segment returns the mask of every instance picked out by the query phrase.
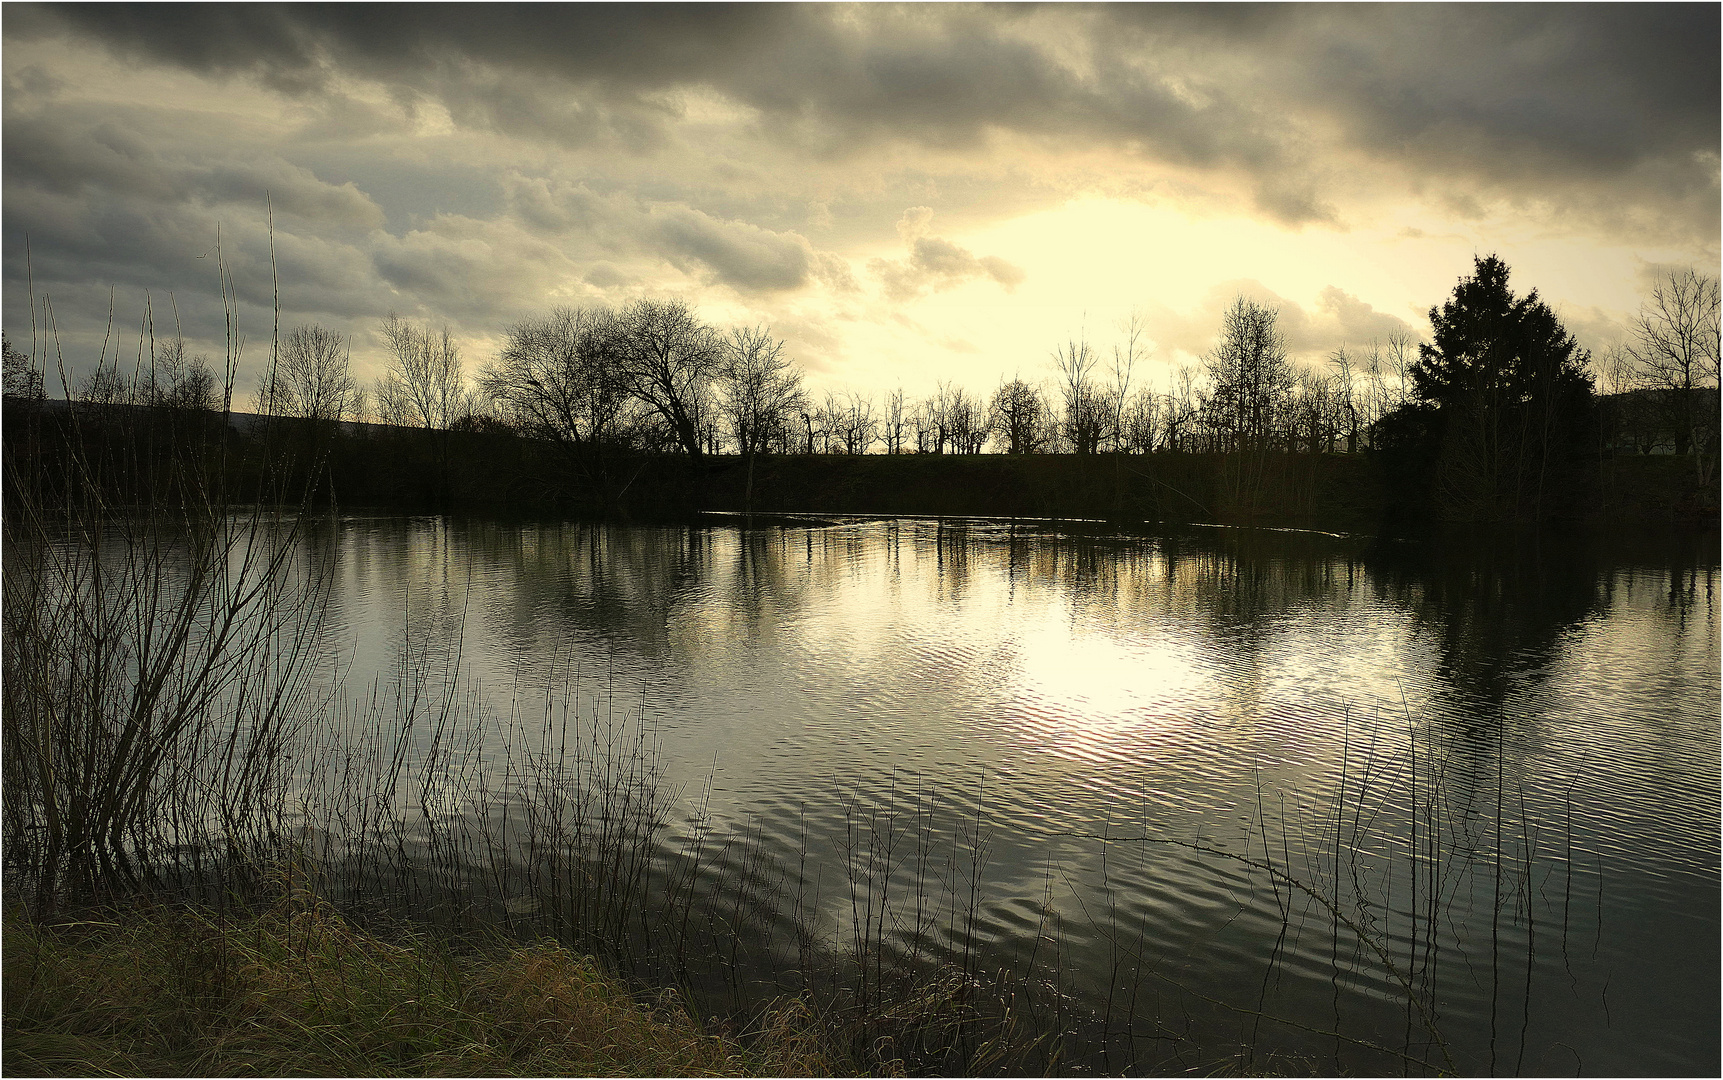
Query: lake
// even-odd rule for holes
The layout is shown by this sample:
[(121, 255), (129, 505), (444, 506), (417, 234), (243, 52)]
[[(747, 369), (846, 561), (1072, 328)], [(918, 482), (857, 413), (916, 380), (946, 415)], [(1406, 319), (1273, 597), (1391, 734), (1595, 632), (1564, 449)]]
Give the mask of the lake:
[[(1719, 641), (1716, 536), (1456, 535), (1414, 542), (1291, 531), (1188, 527), (1156, 532), (1066, 531), (1045, 523), (867, 519), (666, 527), (351, 516), (311, 538), (335, 571), (323, 641), (331, 683), (355, 698), (381, 692), (408, 657), (435, 661), (494, 716), (465, 735), (473, 763), (506, 802), (509, 765), (485, 740), (506, 728), (546, 749), (561, 739), (550, 713), (518, 706), (551, 685), (573, 686), (576, 719), (626, 711), (649, 731), (671, 812), (653, 842), (662, 867), (701, 849), (737, 891), (776, 898), (757, 922), (759, 982), (809, 948), (870, 949), (932, 966), (1030, 974), (1088, 1048), (1061, 1068), (1417, 1071), (1450, 1065), (1462, 1073), (1715, 1074), (1719, 1066)], [(543, 909), (525, 872), (503, 898), (511, 912)], [(729, 904), (722, 882), (700, 894), (707, 909)], [(492, 814), (467, 796), (449, 814)]]

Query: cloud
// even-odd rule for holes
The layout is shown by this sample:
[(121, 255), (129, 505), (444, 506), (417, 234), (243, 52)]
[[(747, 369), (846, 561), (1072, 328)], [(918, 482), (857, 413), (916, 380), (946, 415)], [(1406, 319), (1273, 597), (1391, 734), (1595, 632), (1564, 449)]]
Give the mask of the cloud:
[[(815, 363), (840, 367), (845, 319), (879, 322), (891, 304), (982, 281), (1010, 295), (1038, 264), (958, 244), (963, 229), (1100, 191), (1222, 216), (1249, 215), (1287, 230), (1353, 229), (1350, 246), (1405, 227), (1407, 258), (1439, 242), (1469, 246), (1505, 235), (1620, 242), (1658, 258), (1715, 256), (1719, 223), (1718, 9), (1712, 6), (859, 6), (85, 6), (11, 5), (5, 16), (4, 228), (8, 326), (27, 318), (23, 237), (29, 235), (37, 290), (52, 290), (63, 321), (103, 325), (108, 287), (175, 292), (194, 331), (218, 341), (223, 317), (208, 254), (219, 228), (250, 327), (269, 326), (276, 279), (287, 318), (363, 324), (391, 310), (484, 334), (549, 304), (613, 302), (649, 292), (685, 293), (738, 319), (799, 319)], [(1311, 355), (1408, 324), (1332, 287), (1301, 305), (1273, 296), (1296, 348)], [(1212, 338), (1233, 283), (1190, 311), (1155, 310), (1164, 346), (1201, 353)], [(980, 330), (937, 325), (923, 341), (986, 341)], [(274, 209), (275, 277), (264, 206)]]
[(238, 206), (261, 212), (272, 205), (275, 212), (322, 224), (367, 229), (382, 225), (382, 210), (352, 183), (329, 183), (307, 168), (273, 154), (209, 157), (196, 145), (162, 135), (149, 125), (58, 113), (48, 118), (12, 117), (6, 123), (4, 137), (7, 194), (33, 189), (98, 201), (125, 199), (159, 204), (192, 202), (212, 206)]
[(848, 265), (832, 253), (818, 252), (800, 233), (766, 229), (748, 222), (721, 218), (679, 202), (643, 202), (624, 193), (602, 194), (585, 185), (514, 173), (504, 183), (508, 204), (526, 226), (569, 241), (572, 251), (603, 251), (616, 255), (653, 256), (664, 260), (684, 273), (746, 293), (767, 293), (801, 289), (818, 280), (840, 290), (854, 288)]
[(908, 301), (931, 291), (943, 291), (980, 277), (991, 278), (1009, 292), (1026, 279), (1026, 271), (996, 256), (977, 257), (966, 249), (946, 239), (929, 235), (933, 210), (925, 205), (907, 209), (897, 223), (898, 233), (911, 247), (909, 258), (900, 260), (872, 259), (868, 267), (883, 283), (887, 296), (894, 301)]
[(1355, 344), (1373, 341), (1385, 341), (1396, 335), (1414, 335), (1414, 328), (1404, 320), (1389, 313), (1376, 311), (1371, 305), (1333, 285), (1322, 288), (1318, 298), (1318, 317), (1313, 321), (1324, 340), (1317, 348), (1338, 347), (1333, 344), (1337, 336), (1339, 344)]
[(1334, 225), (1339, 223), (1337, 211), (1333, 205), (1319, 198), (1313, 185), (1309, 183), (1280, 183), (1270, 180), (1259, 185), (1255, 194), (1255, 206), (1273, 220), (1290, 228), (1317, 223)]
[(1162, 306), (1152, 306), (1146, 313), (1146, 331), (1162, 350), (1173, 349), (1200, 358), (1216, 343), (1225, 310), (1240, 296), (1277, 310), (1276, 325), (1286, 339), (1289, 354), (1308, 363), (1321, 363), (1342, 346), (1353, 350), (1400, 335), (1418, 338), (1418, 329), (1397, 316), (1377, 310), (1359, 298), (1331, 284), (1320, 291), (1314, 309), (1307, 309), (1296, 301), (1280, 295), (1253, 279), (1240, 279), (1219, 284), (1209, 290), (1196, 310), (1181, 314)]
[(117, 55), (219, 78), (241, 79), (304, 99), (331, 98), (353, 80), (386, 86), (399, 101), (437, 104), (459, 127), (562, 147), (609, 147), (646, 157), (671, 152), (686, 114), (680, 94), (693, 89), (734, 106), (755, 139), (833, 160), (904, 144), (941, 154), (983, 153), (1002, 132), (1064, 150), (1106, 147), (1131, 159), (1234, 179), (1262, 215), (1293, 227), (1341, 220), (1340, 183), (1316, 165), (1348, 155), (1351, 165), (1453, 204), (1544, 200), (1613, 220), (1618, 228), (1716, 229), (1719, 10), (1713, 5), (1451, 6), (1185, 8), (1171, 5), (1037, 8), (771, 6), (522, 8), (448, 4), (414, 9), (345, 6), (184, 8), (21, 6), (7, 13), (7, 40), (25, 44), (64, 37), (99, 42)]
[(713, 279), (749, 292), (795, 289), (804, 286), (811, 275), (812, 246), (800, 235), (776, 233), (744, 222), (724, 222), (687, 207), (655, 209), (649, 213), (657, 222), (655, 237), (669, 261), (686, 270), (690, 262), (706, 269)]

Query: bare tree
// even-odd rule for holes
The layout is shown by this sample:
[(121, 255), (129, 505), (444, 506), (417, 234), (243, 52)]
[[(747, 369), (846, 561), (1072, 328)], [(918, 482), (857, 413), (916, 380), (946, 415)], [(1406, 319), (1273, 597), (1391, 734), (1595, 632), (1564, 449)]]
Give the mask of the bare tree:
[(1162, 400), (1149, 386), (1143, 386), (1130, 396), (1121, 410), (1119, 426), (1118, 443), (1123, 452), (1133, 454), (1146, 454), (1154, 450), (1161, 431)]
[(751, 510), (756, 455), (766, 451), (791, 413), (800, 412), (804, 403), (800, 371), (783, 353), (783, 342), (762, 327), (733, 329), (724, 342), (724, 358), (718, 372), (718, 401), (731, 438), (748, 463), (745, 509)]
[(990, 404), (991, 428), (1004, 441), (1007, 454), (1023, 454), (1040, 452), (1046, 449), (1053, 435), (1048, 406), (1040, 391), (1018, 377), (1001, 384), (994, 394)]
[(991, 426), (987, 412), (979, 400), (967, 394), (960, 386), (942, 387), (948, 432), (954, 454), (978, 454), (989, 437)]
[(912, 423), (916, 436), (918, 453), (945, 454), (952, 437), (952, 400), (955, 389), (951, 383), (942, 380), (937, 383), (935, 392), (917, 404), (912, 417)]
[(131, 388), (116, 367), (98, 364), (97, 368), (81, 381), (75, 393), (77, 400), (87, 404), (106, 405), (129, 404), (132, 397)]
[(404, 322), (392, 312), (381, 327), (390, 355), (389, 365), (376, 383), (375, 402), (379, 417), (386, 423), (436, 430), (448, 428), (469, 409), (462, 361), (446, 327), (439, 333)]
[(899, 387), (885, 398), (881, 427), (881, 434), (886, 444), (886, 453), (890, 455), (902, 453), (904, 449), (904, 440), (907, 423), (903, 390)]
[(555, 443), (590, 482), (605, 491), (607, 448), (628, 444), (634, 433), (632, 404), (613, 352), (613, 317), (608, 310), (559, 308), (542, 318), (525, 320), (507, 329), (499, 358), (479, 371), (478, 390), (494, 404), (504, 421), (521, 433)]
[(1198, 372), (1189, 365), (1180, 363), (1175, 371), (1172, 387), (1164, 401), (1163, 444), (1170, 452), (1193, 452), (1202, 449), (1202, 397), (1197, 384)]
[(944, 435), (943, 431), (942, 408), (936, 396), (918, 402), (910, 413), (910, 424), (915, 436), (916, 452), (920, 454), (942, 453)]
[(1715, 404), (1703, 404), (1695, 390), (1719, 385), (1719, 281), (1690, 269), (1666, 272), (1655, 284), (1650, 300), (1643, 304), (1625, 346), (1637, 386), (1654, 391), (1677, 454), (1688, 455), (1709, 440), (1701, 415), (1715, 411)]
[(1116, 453), (1124, 448), (1123, 425), (1125, 406), (1135, 366), (1143, 351), (1142, 338), (1144, 334), (1143, 319), (1140, 312), (1134, 310), (1121, 327), (1124, 337), (1123, 345), (1115, 345), (1112, 351), (1112, 381), (1103, 394), (1107, 402), (1111, 405), (1110, 428), (1105, 434)]
[(1618, 341), (1592, 358), (1604, 423), (1599, 436), (1605, 443), (1639, 454), (1651, 454), (1663, 443), (1664, 411), (1653, 398), (1655, 393), (1641, 386), (1636, 363), (1624, 344)]
[(1351, 356), (1343, 345), (1329, 357), (1329, 364), (1334, 368), (1333, 385), (1335, 420), (1339, 431), (1345, 435), (1347, 454), (1359, 451), (1361, 437), (1367, 423), (1365, 411), (1361, 406), (1357, 372)]
[(1285, 339), (1276, 326), (1278, 310), (1239, 295), (1224, 314), (1220, 337), (1215, 347), (1203, 358), (1211, 382), (1210, 418), (1227, 449), (1255, 451), (1267, 448), (1272, 440), (1280, 411), (1284, 409), (1295, 378), (1286, 352)]
[(740, 454), (751, 455), (765, 451), (773, 428), (781, 424), (783, 416), (794, 407), (799, 407), (802, 395), (800, 370), (783, 353), (783, 343), (763, 327), (733, 329), (724, 342), (724, 358), (717, 374), (719, 400), (729, 435)]
[(349, 348), (346, 337), (320, 326), (313, 324), (295, 328), (282, 344), (271, 370), (266, 373), (258, 389), (258, 411), (267, 415), (296, 417), (333, 422), (345, 419), (362, 410), (363, 399), (359, 385), (351, 374)]
[(1085, 338), (1077, 338), (1056, 348), (1053, 357), (1064, 408), (1060, 432), (1068, 449), (1080, 454), (1097, 452), (1101, 439), (1103, 417), (1108, 411), (1104, 396), (1099, 391), (1095, 376), (1100, 360)]
[(1338, 408), (1335, 380), (1309, 368), (1298, 368), (1286, 407), (1286, 445), (1288, 450), (1301, 450), (1313, 454), (1332, 450), (1335, 434), (1339, 427), (1337, 419)]
[(846, 396), (842, 432), (846, 452), (850, 454), (865, 454), (877, 439), (879, 425), (871, 396), (851, 391)]
[(614, 323), (614, 346), (631, 395), (659, 415), (680, 446), (696, 462), (703, 460), (703, 448), (697, 422), (700, 399), (723, 360), (724, 350), (718, 333), (699, 321), (690, 307), (682, 300), (655, 300), (642, 298), (625, 307)]
[(0, 335), (0, 350), (3, 354), (3, 396), (37, 400), (45, 398), (45, 381), (43, 371), (35, 365), (31, 358), (16, 350), (9, 340)]
[(177, 337), (166, 342), (157, 350), (140, 397), (144, 402), (166, 408), (206, 411), (213, 411), (217, 406), (215, 377), (209, 357), (203, 353), (187, 357), (185, 342)]

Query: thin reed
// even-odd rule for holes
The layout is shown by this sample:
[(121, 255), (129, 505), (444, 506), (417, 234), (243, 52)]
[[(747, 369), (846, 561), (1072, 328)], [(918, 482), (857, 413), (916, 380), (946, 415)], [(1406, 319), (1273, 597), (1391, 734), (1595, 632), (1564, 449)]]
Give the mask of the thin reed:
[[(8, 905), (6, 1048), (8, 1070), (432, 1072), (448, 1071), (997, 1073), (1080, 1069), (1268, 1071), (1516, 1069), (1524, 1065), (1540, 947), (1539, 860), (1565, 849), (1559, 948), (1567, 950), (1575, 856), (1506, 774), (1503, 717), (1493, 755), (1406, 716), (1405, 741), (1347, 739), (1336, 780), (1313, 800), (1259, 781), (1240, 850), (1143, 826), (1080, 836), (1085, 866), (1048, 855), (1035, 898), (994, 895), (985, 775), (962, 813), (947, 792), (894, 776), (886, 791), (836, 791), (843, 828), (786, 857), (755, 822), (726, 824), (667, 784), (647, 703), (567, 659), (518, 676), (503, 699), (466, 683), (458, 643), (438, 653), (410, 631), (394, 674), (355, 696), (327, 678), (323, 619), (337, 546), (305, 494), (289, 499), (272, 453), (240, 504), (228, 473), (226, 433), (145, 412), (72, 410), (30, 442), (8, 441), (4, 560), (3, 817)], [(1128, 895), (1153, 873), (1147, 849), (1169, 848), (1239, 896), (1238, 918), (1270, 929), (1259, 981), (1216, 995), (1165, 954), (1148, 913)], [(1446, 988), (1486, 970), (1492, 993), (1487, 1047), (1457, 1048), (1442, 1010)], [(1327, 956), (1333, 1013), (1319, 1022), (1286, 994), (1294, 957)], [(1451, 912), (1490, 904), (1490, 942), (1456, 940)], [(994, 941), (1003, 907), (1033, 908), (1034, 932)], [(116, 906), (141, 893), (176, 897), (192, 906), (141, 912)], [(645, 988), (674, 988), (675, 998), (641, 1010)], [(492, 958), (455, 957), (477, 940)]]

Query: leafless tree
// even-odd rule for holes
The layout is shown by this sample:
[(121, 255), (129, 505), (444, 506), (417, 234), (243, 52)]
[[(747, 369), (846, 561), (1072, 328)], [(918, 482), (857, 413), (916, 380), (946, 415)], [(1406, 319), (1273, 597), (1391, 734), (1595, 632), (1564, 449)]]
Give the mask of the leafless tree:
[(1149, 386), (1143, 386), (1129, 396), (1121, 411), (1119, 426), (1118, 444), (1123, 452), (1133, 454), (1145, 454), (1153, 451), (1160, 436), (1162, 405), (1162, 399)]
[(783, 343), (762, 326), (733, 329), (725, 340), (723, 359), (717, 377), (719, 407), (730, 437), (749, 464), (744, 508), (751, 510), (756, 455), (765, 452), (783, 429), (790, 414), (802, 411), (804, 404), (800, 370), (783, 354)]
[(42, 372), (29, 357), (15, 349), (8, 338), (0, 334), (0, 354), (3, 358), (3, 372), (0, 376), (4, 396), (31, 399), (45, 398), (45, 381)]
[(1101, 359), (1084, 337), (1070, 340), (1055, 349), (1053, 360), (1063, 401), (1064, 412), (1061, 424), (1061, 434), (1067, 449), (1080, 454), (1097, 452), (1101, 441), (1103, 417), (1109, 410), (1095, 380)]
[(1334, 378), (1308, 368), (1300, 368), (1296, 371), (1292, 389), (1288, 396), (1286, 412), (1286, 445), (1289, 450), (1300, 450), (1313, 454), (1332, 450), (1336, 433), (1340, 428), (1338, 398)]
[(1285, 340), (1276, 325), (1278, 310), (1241, 296), (1224, 313), (1221, 333), (1216, 345), (1203, 359), (1210, 378), (1210, 421), (1228, 449), (1253, 451), (1267, 448), (1275, 431), (1279, 412), (1284, 409), (1295, 377), (1287, 355)]
[(1344, 344), (1328, 358), (1333, 370), (1333, 388), (1336, 429), (1346, 437), (1346, 453), (1355, 453), (1360, 449), (1362, 436), (1369, 422), (1364, 405), (1356, 365)]
[(608, 310), (559, 308), (542, 318), (524, 320), (507, 329), (499, 357), (479, 371), (478, 392), (492, 402), (502, 420), (521, 433), (557, 444), (574, 467), (601, 491), (607, 491), (607, 448), (629, 444), (635, 433), (633, 406), (613, 351), (614, 318)]
[(945, 407), (946, 429), (954, 453), (967, 454), (979, 453), (989, 437), (991, 427), (988, 415), (981, 402), (956, 385), (941, 387)]
[(1193, 452), (1203, 449), (1202, 412), (1202, 397), (1198, 384), (1198, 372), (1189, 365), (1180, 363), (1175, 370), (1173, 385), (1164, 401), (1163, 444), (1171, 452)]
[(715, 331), (699, 321), (690, 307), (682, 300), (656, 300), (643, 298), (628, 305), (614, 322), (613, 343), (631, 394), (661, 418), (679, 445), (696, 463), (703, 459), (703, 447), (697, 422), (700, 400), (724, 359), (723, 341)]
[(1363, 357), (1363, 373), (1366, 390), (1362, 407), (1366, 432), (1374, 449), (1376, 442), (1377, 422), (1409, 401), (1413, 384), (1410, 370), (1418, 357), (1419, 342), (1406, 332), (1397, 330), (1391, 334), (1385, 344), (1373, 339)]
[(176, 409), (211, 411), (218, 407), (215, 377), (210, 358), (203, 354), (188, 356), (184, 340), (176, 337), (164, 343), (157, 351), (140, 397), (149, 404)]
[(1643, 305), (1624, 346), (1636, 385), (1655, 392), (1677, 454), (1687, 455), (1708, 441), (1710, 424), (1705, 423), (1702, 414), (1715, 411), (1715, 404), (1704, 405), (1695, 390), (1719, 385), (1719, 281), (1690, 269), (1667, 272), (1656, 282), (1650, 299)]
[(1143, 319), (1140, 312), (1133, 311), (1121, 327), (1125, 340), (1112, 349), (1111, 383), (1104, 391), (1105, 402), (1111, 406), (1109, 430), (1104, 433), (1116, 453), (1124, 448), (1123, 423), (1127, 397), (1136, 364), (1143, 354)]
[(1617, 342), (1593, 357), (1597, 390), (1603, 399), (1605, 426), (1600, 434), (1607, 442), (1639, 454), (1652, 454), (1663, 440), (1664, 411), (1653, 399), (1654, 392), (1641, 386), (1635, 361), (1623, 343)]
[(993, 431), (1004, 443), (1007, 454), (1023, 454), (1040, 452), (1046, 449), (1052, 434), (1048, 407), (1040, 391), (1018, 377), (1001, 384), (992, 397), (990, 411)]
[(870, 396), (853, 391), (844, 396), (843, 403), (843, 414), (841, 420), (841, 434), (846, 454), (865, 454), (877, 439), (879, 422), (875, 415), (873, 402)]
[(469, 408), (462, 361), (446, 327), (439, 333), (407, 323), (391, 312), (381, 329), (390, 354), (389, 365), (377, 382), (374, 397), (379, 418), (385, 423), (436, 430), (451, 427)]
[(835, 390), (827, 390), (821, 404), (811, 409), (807, 418), (819, 452), (825, 454), (840, 453), (843, 445), (842, 435), (846, 406), (840, 395)]
[(103, 405), (130, 404), (132, 397), (131, 388), (126, 380), (115, 367), (98, 364), (97, 368), (81, 381), (75, 393), (78, 401), (88, 404)]
[(941, 380), (937, 385), (934, 393), (917, 404), (911, 420), (915, 433), (918, 453), (945, 454), (952, 437), (951, 405), (954, 388), (951, 383)]
[(763, 327), (733, 329), (724, 342), (724, 357), (717, 374), (718, 397), (728, 434), (740, 454), (751, 455), (765, 451), (773, 429), (781, 424), (785, 414), (801, 405), (801, 372), (783, 352), (783, 343)]
[(918, 402), (910, 413), (909, 423), (914, 433), (917, 453), (930, 454), (942, 452), (944, 437), (942, 407), (936, 396)]
[(885, 398), (881, 426), (881, 434), (886, 444), (886, 453), (890, 455), (902, 453), (905, 446), (905, 434), (908, 423), (906, 415), (903, 390), (899, 387)]
[(9, 340), (0, 335), (0, 351), (3, 355), (3, 396), (37, 400), (45, 398), (45, 384), (44, 373), (29, 357), (15, 349)]
[(339, 421), (361, 412), (364, 399), (360, 387), (351, 374), (348, 341), (340, 334), (315, 324), (295, 328), (282, 344), (272, 366), (260, 384), (257, 397), (258, 411), (266, 415), (296, 417), (326, 421)]

